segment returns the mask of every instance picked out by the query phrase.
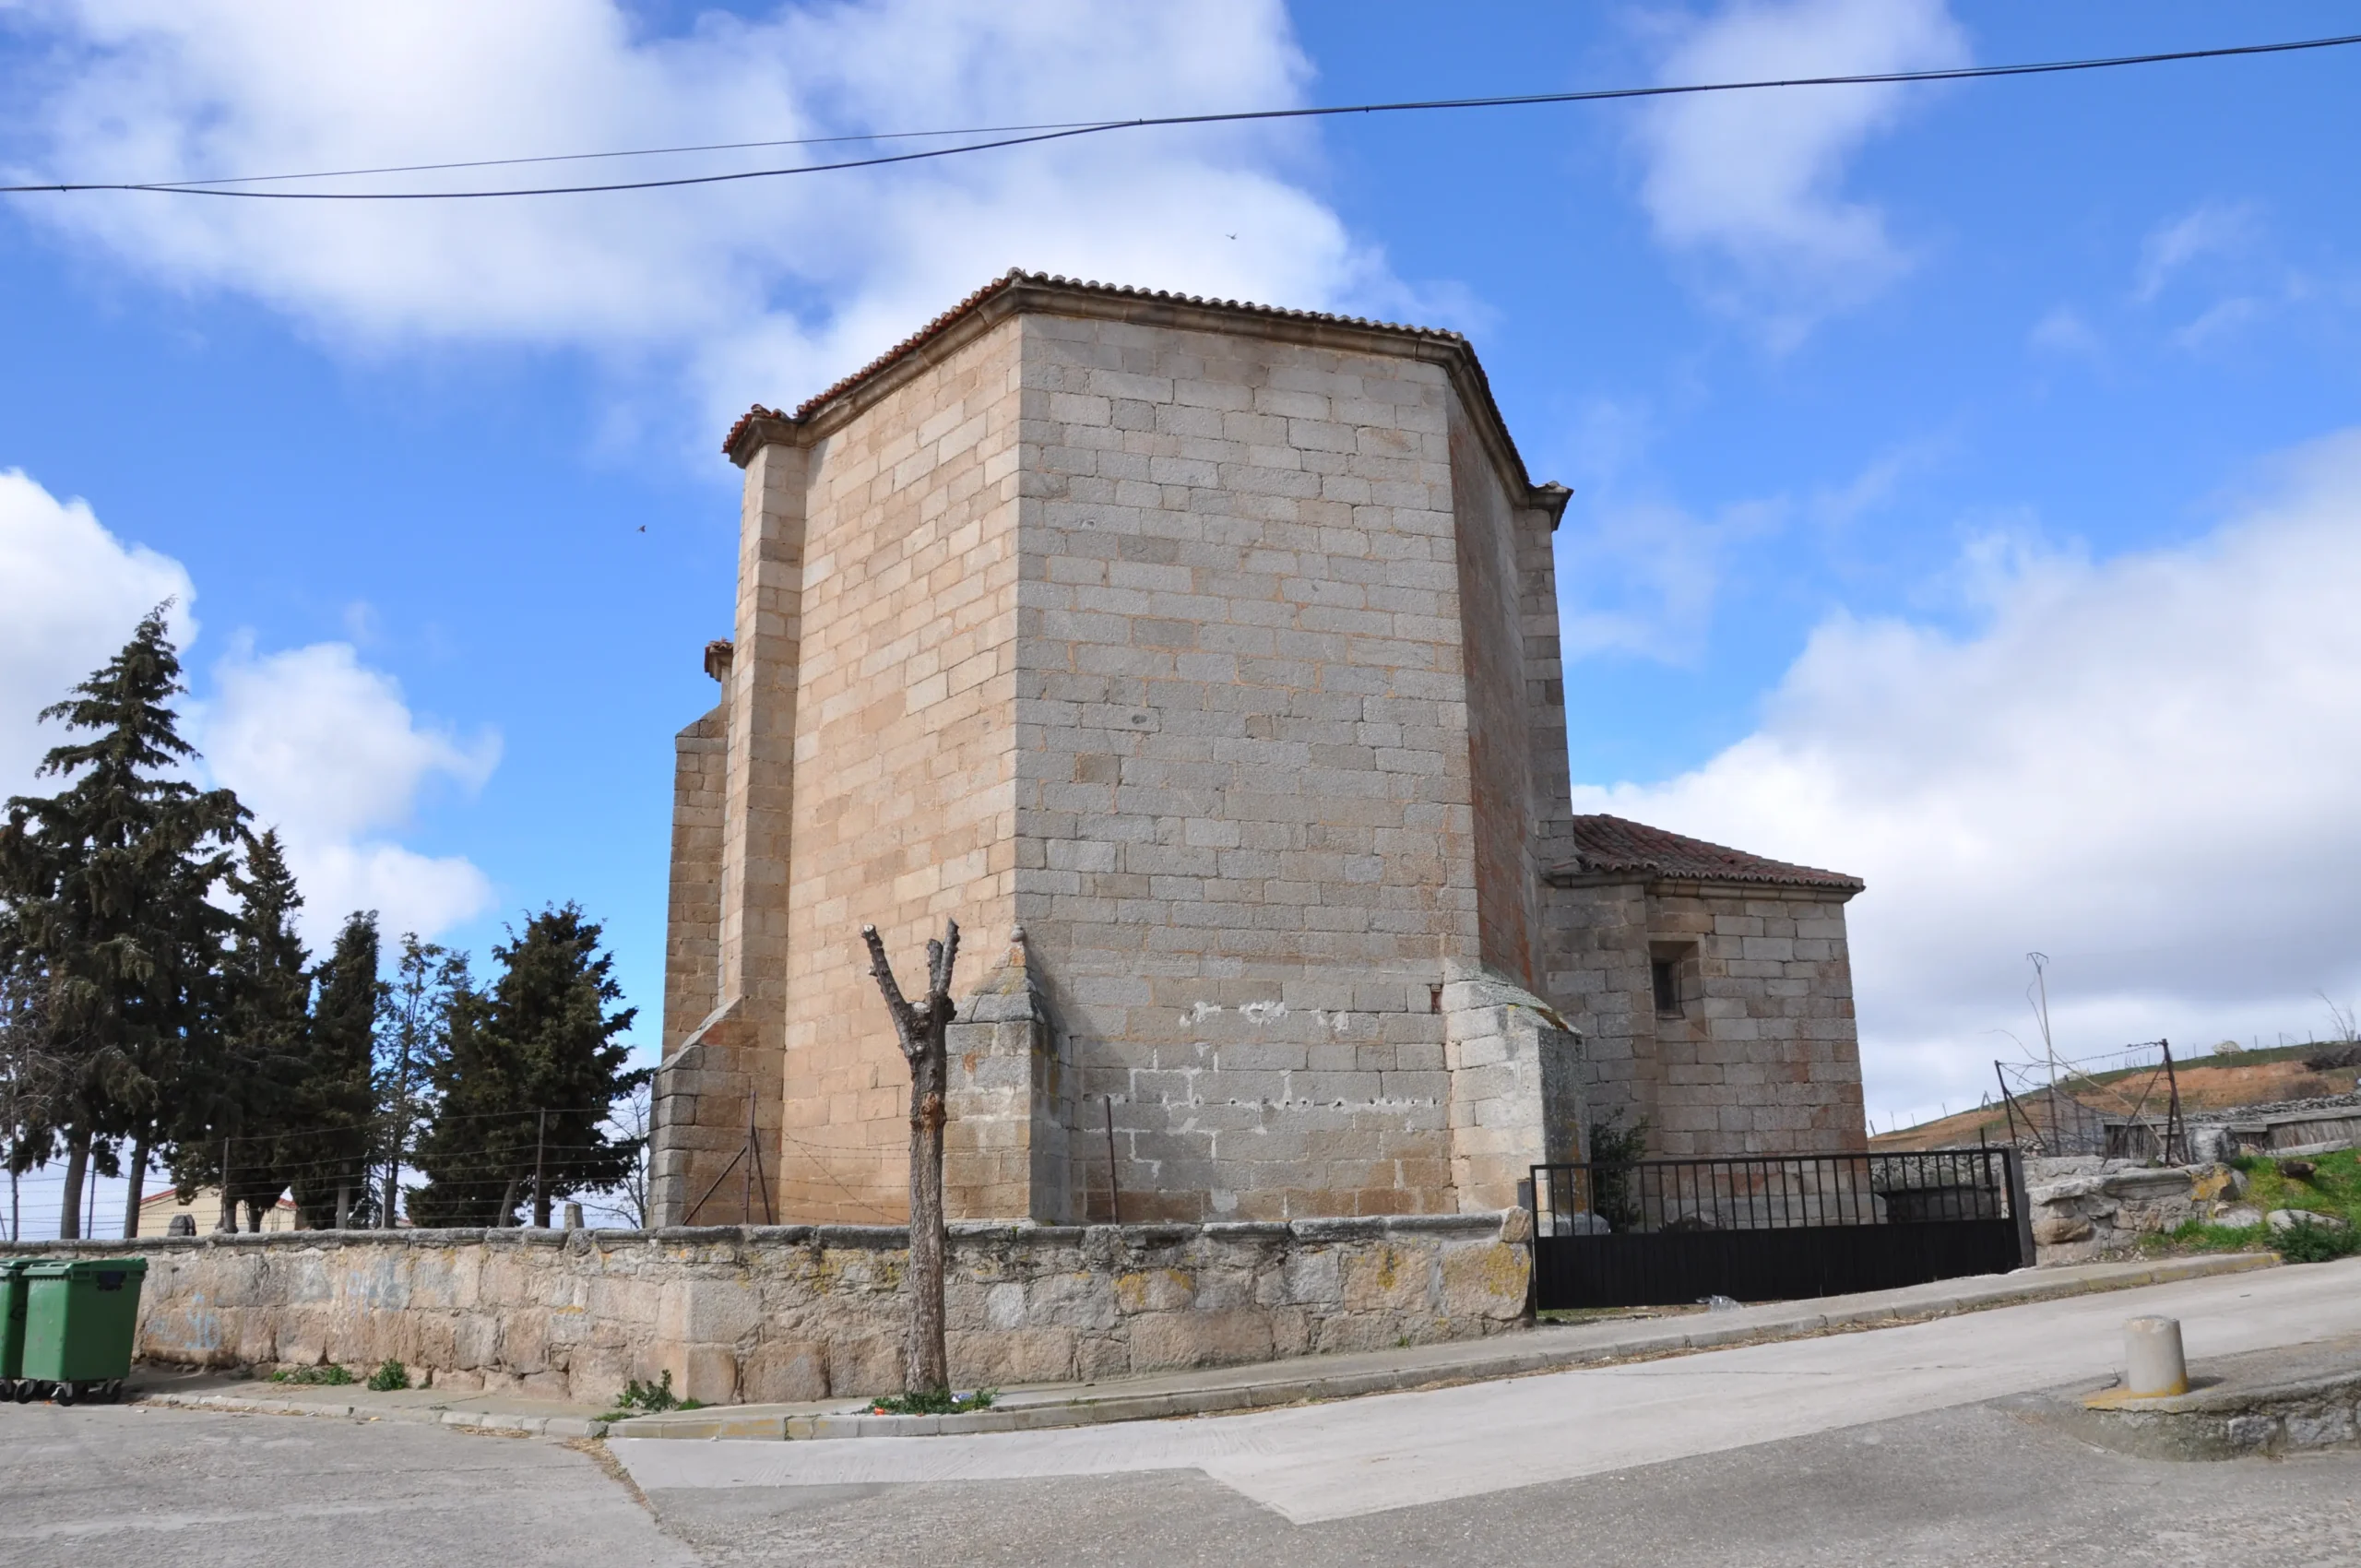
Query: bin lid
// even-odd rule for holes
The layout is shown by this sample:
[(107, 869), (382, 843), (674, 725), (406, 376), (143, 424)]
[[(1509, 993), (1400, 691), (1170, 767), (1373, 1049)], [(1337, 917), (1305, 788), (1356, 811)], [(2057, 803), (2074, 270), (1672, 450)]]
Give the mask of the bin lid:
[(101, 1273), (118, 1273), (143, 1277), (148, 1265), (145, 1258), (120, 1258), (116, 1259), (35, 1259), (24, 1261), (22, 1272), (30, 1277), (53, 1278), (88, 1278)]

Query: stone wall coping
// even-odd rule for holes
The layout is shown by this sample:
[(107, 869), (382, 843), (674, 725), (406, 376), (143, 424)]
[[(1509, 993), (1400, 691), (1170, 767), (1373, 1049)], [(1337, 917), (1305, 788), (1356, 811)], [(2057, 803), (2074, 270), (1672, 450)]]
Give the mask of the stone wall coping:
[[(907, 1227), (823, 1225), (727, 1226), (645, 1229), (498, 1228), (208, 1232), (196, 1236), (27, 1241), (0, 1249), (17, 1254), (169, 1254), (224, 1248), (278, 1251), (357, 1246), (448, 1248), (469, 1246), (615, 1250), (638, 1244), (780, 1245), (897, 1252), (908, 1246)], [(947, 1228), (955, 1241), (1047, 1245), (1116, 1243), (1130, 1247), (1180, 1245), (1194, 1240), (1241, 1241), (1287, 1237), (1311, 1242), (1374, 1240), (1389, 1235), (1475, 1235), (1498, 1232), (1510, 1210), (1452, 1214), (1320, 1218), (1291, 1220), (1076, 1226), (1050, 1225), (1031, 1221), (955, 1221)]]

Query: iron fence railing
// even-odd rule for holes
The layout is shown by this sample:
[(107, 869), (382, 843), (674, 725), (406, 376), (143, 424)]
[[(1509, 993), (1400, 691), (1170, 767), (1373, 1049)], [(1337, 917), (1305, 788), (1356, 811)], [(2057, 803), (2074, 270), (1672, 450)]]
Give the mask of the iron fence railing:
[(1545, 1165), (1533, 1167), (1533, 1205), (1538, 1236), (1554, 1239), (1595, 1235), (1762, 1230), (2019, 1218), (2023, 1202), (2015, 1149), (1997, 1146), (1889, 1154), (1789, 1155)]

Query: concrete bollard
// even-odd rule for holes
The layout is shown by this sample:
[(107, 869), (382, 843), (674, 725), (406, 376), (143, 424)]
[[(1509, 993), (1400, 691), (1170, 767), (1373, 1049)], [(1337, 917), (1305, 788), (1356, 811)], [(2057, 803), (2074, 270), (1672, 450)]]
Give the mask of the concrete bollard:
[(565, 1202), (563, 1210), (563, 1228), (567, 1230), (576, 1230), (584, 1228), (583, 1206), (577, 1202)]
[(2180, 1324), (2177, 1319), (2161, 1316), (2141, 1316), (2128, 1320), (2125, 1326), (2125, 1369), (2123, 1388), (2132, 1397), (2154, 1397), (2185, 1394), (2189, 1388)]

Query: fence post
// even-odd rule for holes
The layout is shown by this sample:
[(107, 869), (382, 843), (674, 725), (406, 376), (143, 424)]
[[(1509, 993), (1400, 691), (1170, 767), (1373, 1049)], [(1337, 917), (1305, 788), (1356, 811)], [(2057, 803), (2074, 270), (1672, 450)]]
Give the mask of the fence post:
[(2017, 1233), (2020, 1268), (2035, 1266), (2037, 1261), (2030, 1203), (2024, 1171), (2023, 1151), (2013, 1147), (2004, 1147), (2001, 1152), (2009, 1185), (2011, 1207)]

